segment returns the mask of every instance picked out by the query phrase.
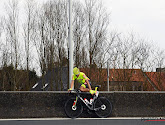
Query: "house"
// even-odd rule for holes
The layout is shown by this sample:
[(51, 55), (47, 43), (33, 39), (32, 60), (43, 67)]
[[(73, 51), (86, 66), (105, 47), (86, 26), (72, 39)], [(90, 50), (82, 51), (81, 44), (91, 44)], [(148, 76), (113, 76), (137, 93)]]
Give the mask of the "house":
[[(140, 69), (109, 69), (109, 90), (112, 91), (165, 91), (165, 72), (144, 72)], [(52, 70), (47, 72), (47, 74), (42, 77), (32, 88), (31, 91), (53, 91), (66, 90), (69, 88), (68, 77), (68, 67), (62, 67), (61, 69), (59, 68), (52, 69)], [(80, 71), (84, 72), (90, 79), (91, 81), (93, 86), (97, 85), (101, 85), (101, 90), (103, 91), (107, 91), (107, 69), (103, 68), (104, 69), (94, 69), (84, 68), (80, 68)], [(79, 83), (75, 83), (75, 88), (79, 87)]]
[[(165, 72), (146, 72), (147, 75), (157, 88), (159, 92), (160, 91), (165, 91)], [(148, 86), (148, 90), (154, 91), (154, 86), (153, 88), (150, 84), (150, 86)]]
[[(109, 90), (112, 91), (165, 91), (165, 72), (144, 72), (140, 69), (109, 69)], [(80, 69), (80, 70), (89, 75), (89, 74), (93, 74), (90, 77), (91, 81), (95, 84), (101, 84), (102, 86), (102, 90), (107, 90), (107, 69), (101, 69), (100, 71), (95, 69), (91, 70), (87, 69)]]

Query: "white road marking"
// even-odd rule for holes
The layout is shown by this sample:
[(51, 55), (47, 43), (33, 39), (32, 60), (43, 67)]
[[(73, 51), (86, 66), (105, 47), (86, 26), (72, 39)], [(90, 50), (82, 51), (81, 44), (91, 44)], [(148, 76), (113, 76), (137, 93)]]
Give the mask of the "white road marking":
[[(46, 120), (71, 120), (71, 118), (17, 118), (19, 119), (14, 118), (12, 119), (0, 119), (0, 121), (18, 121), (16, 120), (20, 121), (19, 120), (25, 121), (28, 120), (29, 122), (29, 120), (33, 121), (33, 120), (37, 121)], [(121, 120), (126, 119), (131, 119), (140, 120), (149, 119), (149, 117), (111, 117), (109, 118), (77, 118), (74, 120), (101, 120), (101, 119), (105, 120), (103, 119), (107, 120), (110, 119), (108, 120), (112, 119), (111, 120), (123, 119)], [(155, 119), (165, 119), (165, 117), (152, 117)]]

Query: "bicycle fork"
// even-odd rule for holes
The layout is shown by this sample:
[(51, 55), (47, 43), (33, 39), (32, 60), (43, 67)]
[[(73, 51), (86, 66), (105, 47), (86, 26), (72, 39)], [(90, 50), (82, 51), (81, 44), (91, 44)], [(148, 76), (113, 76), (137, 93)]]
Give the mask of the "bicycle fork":
[(73, 106), (76, 106), (78, 98), (76, 95), (76, 100), (74, 101)]

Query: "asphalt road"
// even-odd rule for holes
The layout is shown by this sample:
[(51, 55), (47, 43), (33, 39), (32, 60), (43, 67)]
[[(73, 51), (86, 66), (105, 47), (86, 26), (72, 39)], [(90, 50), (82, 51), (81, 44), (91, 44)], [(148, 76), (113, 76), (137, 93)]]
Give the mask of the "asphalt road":
[(29, 119), (9, 119), (11, 120), (4, 119), (6, 120), (1, 119), (0, 121), (0, 125), (165, 125), (165, 120), (153, 120), (136, 119), (115, 119), (112, 118), (108, 119), (92, 119), (94, 118), (86, 119), (64, 119), (60, 118), (60, 119)]

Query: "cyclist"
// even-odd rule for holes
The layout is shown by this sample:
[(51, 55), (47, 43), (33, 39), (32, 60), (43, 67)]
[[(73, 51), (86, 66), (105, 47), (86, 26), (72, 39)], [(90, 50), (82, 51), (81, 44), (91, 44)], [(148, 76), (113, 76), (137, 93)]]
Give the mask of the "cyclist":
[(81, 85), (79, 89), (84, 92), (90, 92), (92, 95), (96, 93), (93, 89), (92, 91), (90, 79), (82, 72), (80, 72), (80, 71), (76, 66), (73, 70), (73, 74), (71, 83), (71, 87), (68, 91), (72, 90), (72, 89), (74, 85), (74, 81), (77, 80), (80, 84), (81, 82)]

